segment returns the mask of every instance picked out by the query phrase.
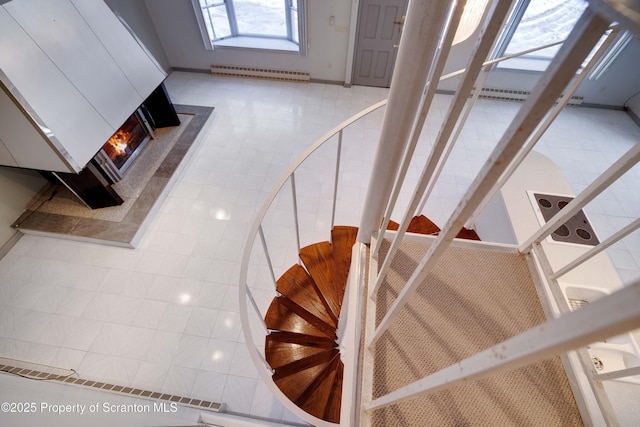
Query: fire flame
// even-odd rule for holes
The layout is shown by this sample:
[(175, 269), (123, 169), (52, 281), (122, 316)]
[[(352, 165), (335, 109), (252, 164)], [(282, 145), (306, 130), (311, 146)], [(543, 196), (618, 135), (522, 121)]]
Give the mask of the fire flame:
[(127, 140), (128, 142), (128, 134), (122, 130), (118, 130), (107, 142), (115, 151), (116, 156), (122, 155), (126, 153), (126, 149), (128, 145)]

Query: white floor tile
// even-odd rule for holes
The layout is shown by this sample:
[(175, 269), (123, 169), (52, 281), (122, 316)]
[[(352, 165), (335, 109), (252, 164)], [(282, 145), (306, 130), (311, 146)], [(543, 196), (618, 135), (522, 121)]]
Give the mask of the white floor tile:
[(257, 417), (261, 417), (281, 421), (283, 414), (283, 408), (281, 404), (278, 400), (266, 386), (262, 381), (258, 381), (256, 385), (255, 392), (253, 397), (251, 410), (250, 414)]
[(144, 300), (140, 306), (133, 320), (133, 325), (143, 328), (153, 329), (157, 329), (163, 317), (168, 305), (166, 302), (149, 300)]
[(154, 333), (146, 353), (145, 358), (146, 361), (163, 365), (170, 366), (174, 355), (177, 350), (183, 334), (159, 330), (158, 331), (154, 331)]
[(160, 391), (165, 393), (178, 395), (181, 396), (188, 396), (193, 389), (198, 375), (198, 371), (194, 369), (184, 367), (174, 366), (168, 369), (168, 371)]
[(235, 352), (237, 344), (233, 342), (216, 339), (209, 339), (200, 368), (202, 370), (224, 374), (228, 374)]
[(229, 411), (247, 414), (250, 413), (254, 395), (257, 384), (257, 380), (253, 379), (228, 375), (222, 398), (223, 402), (226, 404)]
[(190, 335), (183, 335), (174, 354), (172, 361), (172, 365), (189, 368), (199, 369), (203, 360), (207, 355), (207, 348), (209, 341), (207, 338)]
[(189, 319), (191, 313), (193, 309), (191, 306), (171, 303), (167, 306), (159, 325), (158, 324), (158, 329), (182, 334), (184, 331)]
[(222, 398), (225, 385), (226, 385), (227, 375), (214, 372), (198, 371), (191, 395), (196, 398), (208, 401), (218, 402), (222, 402)]
[(141, 362), (132, 383), (138, 388), (151, 391), (160, 390), (164, 383), (170, 365), (156, 362)]
[(212, 333), (219, 317), (219, 311), (214, 309), (195, 307), (192, 311), (188, 322), (185, 329), (185, 334), (209, 338)]

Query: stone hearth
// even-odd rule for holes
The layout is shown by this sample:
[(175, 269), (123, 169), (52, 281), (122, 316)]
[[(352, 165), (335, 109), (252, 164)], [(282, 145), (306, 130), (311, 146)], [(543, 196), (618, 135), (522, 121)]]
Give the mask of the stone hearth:
[(124, 205), (92, 210), (81, 204), (64, 186), (47, 184), (31, 201), (22, 215), (11, 226), (24, 233), (96, 242), (118, 246), (135, 247), (158, 206), (172, 184), (172, 178), (196, 141), (199, 134), (212, 112), (214, 108), (180, 105), (173, 105), (183, 124), (174, 128), (158, 129), (156, 139), (151, 142), (125, 175), (125, 179), (113, 186), (125, 200)]

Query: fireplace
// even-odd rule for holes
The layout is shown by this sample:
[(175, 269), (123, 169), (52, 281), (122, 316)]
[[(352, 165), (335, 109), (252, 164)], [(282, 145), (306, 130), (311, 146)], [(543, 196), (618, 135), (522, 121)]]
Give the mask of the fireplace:
[(40, 171), (45, 177), (55, 183), (62, 183), (87, 206), (93, 209), (121, 205), (124, 201), (111, 185), (123, 179), (125, 172), (143, 151), (144, 146), (155, 136), (152, 129), (179, 125), (180, 121), (171, 102), (163, 84), (162, 83), (106, 142), (91, 161), (78, 174)]
[(146, 119), (144, 112), (139, 108), (135, 113), (130, 116), (125, 122), (109, 139), (95, 157), (96, 161), (108, 179), (114, 183), (120, 181), (123, 177), (125, 172), (130, 166), (149, 140), (154, 137), (153, 130)]

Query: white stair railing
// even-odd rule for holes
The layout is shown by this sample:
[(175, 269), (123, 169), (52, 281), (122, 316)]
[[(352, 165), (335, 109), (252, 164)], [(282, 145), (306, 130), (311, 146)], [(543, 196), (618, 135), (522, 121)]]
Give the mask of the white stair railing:
[[(609, 23), (588, 9), (550, 67), (521, 109), (467, 193), (426, 255), (366, 345), (371, 348), (392, 322), (418, 285), (431, 270), (457, 233), (491, 192), (495, 192), (500, 178), (538, 127), (546, 111), (552, 106)], [(299, 195), (296, 186), (296, 172), (324, 144), (337, 138), (337, 144), (330, 225), (334, 226), (337, 208), (344, 130), (369, 114), (387, 105), (384, 99), (355, 115), (329, 131), (308, 148), (280, 179), (262, 206), (249, 231), (242, 258), (239, 288), (239, 309), (244, 337), (252, 359), (266, 385), (292, 413), (309, 423), (321, 426), (335, 425), (309, 415), (294, 404), (282, 393), (271, 379), (272, 371), (266, 360), (263, 349), (265, 337), (270, 333), (264, 319), (265, 312), (258, 303), (248, 280), (254, 249), (259, 238), (272, 283), (276, 284), (276, 275), (268, 240), (263, 229), (265, 218), (284, 189), (290, 184), (296, 247), (299, 252), (302, 242), (298, 206)], [(444, 61), (434, 61), (435, 69), (430, 78), (440, 81), (462, 75), (462, 80), (436, 144), (397, 234), (400, 241), (429, 184), (439, 172), (436, 167), (446, 157), (482, 87), (486, 70), (495, 63), (534, 51), (528, 51), (495, 60), (484, 62), (508, 9), (509, 1), (504, 0), (495, 4), (482, 41), (478, 45), (470, 62), (466, 69), (440, 77)], [(551, 347), (540, 345), (521, 357), (522, 351), (518, 350), (506, 360), (477, 363), (481, 355), (468, 362), (476, 375), (484, 375), (497, 370), (509, 369), (513, 364), (534, 359), (580, 345), (589, 337), (622, 330), (631, 325), (638, 325), (638, 312), (631, 310), (609, 321), (609, 329), (588, 330), (582, 335), (561, 336), (551, 333), (551, 337), (559, 341)], [(397, 400), (409, 398), (417, 394), (432, 391), (437, 387), (451, 386), (446, 373), (422, 381), (419, 389), (412, 386), (395, 392), (367, 405), (366, 410), (371, 411)], [(553, 274), (551, 278), (555, 279), (638, 228), (637, 220), (588, 253)], [(428, 85), (422, 104), (424, 107), (411, 134), (411, 146), (407, 160), (411, 157), (435, 90), (435, 85)], [(554, 230), (553, 225), (548, 225), (523, 246), (522, 250), (529, 250), (532, 245), (545, 237), (548, 230)], [(570, 204), (549, 223), (557, 225), (573, 210)], [(353, 409), (348, 394), (343, 393), (343, 413)], [(633, 148), (623, 163), (637, 162), (638, 150)], [(620, 375), (636, 375), (634, 369), (597, 378), (606, 379)], [(605, 179), (607, 186), (621, 173), (617, 165), (615, 173)], [(559, 319), (558, 325), (573, 325), (574, 319)], [(586, 197), (572, 202), (576, 208), (588, 202)], [(394, 203), (402, 184), (400, 179), (393, 194)], [(636, 301), (632, 290), (624, 294), (624, 298)], [(476, 88), (472, 102), (466, 103), (475, 83)], [(343, 424), (347, 425), (351, 417), (343, 417)], [(391, 208), (384, 217), (386, 223), (389, 219)], [(478, 81), (478, 76), (484, 68), (484, 76)], [(609, 308), (612, 300), (600, 306)], [(272, 297), (278, 296), (277, 291), (272, 288)], [(596, 190), (603, 191), (601, 182)], [(540, 337), (534, 330), (530, 335)], [(386, 227), (378, 232), (381, 237)], [(393, 257), (391, 252), (385, 262)], [(378, 281), (373, 289), (380, 287)], [(462, 375), (462, 379), (472, 376)]]
[[(610, 20), (599, 14), (602, 9), (590, 6), (585, 11), (547, 70), (522, 106), (435, 241), (431, 245), (383, 318), (365, 338), (369, 354), (374, 354), (377, 341), (395, 321), (399, 313), (431, 272), (458, 232), (481, 207), (482, 202), (497, 192), (547, 128), (586, 73), (578, 78), (565, 95), (561, 95), (607, 27)], [(594, 341), (634, 329), (640, 326), (640, 282), (636, 281), (625, 289), (605, 297), (588, 307), (561, 316), (438, 372), (365, 404), (364, 409), (366, 413), (424, 394), (432, 393), (494, 373), (502, 372), (583, 346)], [(388, 268), (416, 210), (416, 200), (423, 196), (447, 143), (471, 88), (464, 86), (476, 80), (481, 67), (469, 65), (456, 94), (465, 101), (454, 99), (444, 123), (399, 229), (383, 262), (370, 295), (374, 300)], [(521, 252), (528, 253), (554, 230), (570, 218), (640, 160), (640, 143), (636, 145), (625, 154), (519, 248)], [(639, 225), (637, 220), (607, 240), (557, 271), (548, 272), (547, 278), (553, 281), (636, 230)], [(628, 368), (610, 374), (594, 375), (596, 381), (613, 379), (638, 374), (638, 368)], [(633, 4), (632, 22), (640, 29), (640, 3)], [(541, 121), (560, 96), (562, 104), (549, 114), (546, 122)], [(485, 33), (491, 46), (496, 34)], [(610, 45), (615, 35), (608, 38), (604, 45)], [(607, 47), (602, 47), (596, 55), (601, 55)], [(587, 70), (596, 63), (592, 59)], [(380, 230), (377, 236), (382, 236), (385, 230)], [(479, 49), (478, 55), (487, 54)], [(586, 319), (599, 319), (595, 323)]]
[(531, 151), (558, 115), (567, 104), (579, 86), (592, 70), (598, 63), (607, 50), (613, 43), (620, 32), (620, 25), (614, 25), (604, 41), (592, 57), (587, 64), (573, 80), (567, 89), (562, 95), (559, 101), (527, 142), (514, 161), (504, 173), (482, 203), (467, 222), (466, 227), (470, 229), (500, 189), (513, 174), (518, 166)]
[[(289, 401), (275, 385), (271, 379), (272, 371), (266, 360), (262, 348), (264, 344), (264, 338), (270, 333), (264, 321), (265, 311), (260, 309), (252, 290), (248, 283), (250, 261), (258, 238), (264, 256), (267, 269), (273, 285), (273, 297), (279, 296), (276, 290), (276, 275), (267, 239), (263, 228), (264, 220), (278, 197), (289, 183), (292, 199), (292, 220), (295, 232), (295, 246), (299, 252), (301, 246), (299, 213), (298, 212), (298, 193), (295, 181), (295, 172), (324, 145), (337, 137), (336, 166), (333, 187), (332, 207), (330, 224), (332, 229), (335, 222), (338, 200), (344, 130), (358, 121), (381, 108), (386, 106), (387, 100), (382, 100), (351, 117), (332, 129), (311, 145), (283, 175), (262, 206), (249, 231), (242, 257), (239, 286), (239, 306), (242, 328), (248, 349), (260, 376), (274, 394), (279, 396), (281, 400), (290, 411), (307, 421), (317, 423), (321, 421), (307, 414)], [(482, 66), (489, 66), (502, 61), (543, 49), (552, 45), (546, 45), (486, 62)], [(441, 77), (440, 82), (461, 74), (460, 71)], [(416, 142), (419, 135), (419, 131), (414, 131)], [(259, 343), (254, 337), (257, 328)], [(300, 262), (298, 257), (294, 262)]]
[(630, 286), (579, 310), (546, 322), (433, 374), (378, 398), (365, 406), (365, 411), (371, 411), (421, 395), (430, 394), (491, 375), (531, 364), (573, 349), (584, 346), (595, 341), (616, 335), (638, 326), (640, 322), (640, 280)]
[[(276, 285), (276, 274), (272, 260), (270, 247), (263, 228), (265, 218), (272, 208), (276, 200), (289, 183), (292, 199), (292, 220), (294, 229), (296, 255), (302, 245), (298, 205), (299, 194), (296, 185), (296, 173), (305, 162), (326, 143), (337, 139), (336, 164), (333, 189), (333, 204), (330, 216), (331, 228), (335, 222), (338, 198), (341, 159), (344, 130), (366, 116), (387, 105), (385, 99), (363, 110), (332, 129), (311, 145), (285, 173), (271, 192), (259, 211), (249, 231), (242, 257), (239, 286), (239, 309), (243, 333), (248, 350), (261, 378), (273, 394), (277, 396), (284, 406), (295, 415), (309, 423), (318, 426), (335, 426), (335, 425), (312, 416), (299, 408), (286, 397), (271, 379), (273, 372), (268, 363), (263, 349), (265, 338), (270, 332), (264, 320), (265, 312), (258, 304), (254, 295), (255, 289), (249, 286), (249, 272), (253, 253), (259, 239), (271, 280)], [(271, 296), (275, 298), (278, 294), (274, 286)], [(342, 405), (349, 410), (349, 403)], [(297, 255), (294, 262), (300, 262)], [(351, 399), (348, 394), (342, 398)]]
[[(412, 198), (389, 250), (388, 254), (380, 270), (377, 280), (371, 290), (371, 296), (376, 295), (383, 281), (387, 271), (403, 239), (412, 217), (417, 210), (419, 203), (447, 145), (479, 74), (485, 60), (489, 54), (494, 43), (500, 32), (501, 25), (510, 10), (511, 0), (502, 0), (495, 3), (485, 21), (481, 38), (477, 43), (465, 70), (463, 77), (460, 82), (434, 145), (418, 182), (413, 192)], [(374, 334), (374, 341), (380, 334)], [(461, 227), (455, 230), (456, 235)], [(383, 321), (385, 329), (387, 324)]]

